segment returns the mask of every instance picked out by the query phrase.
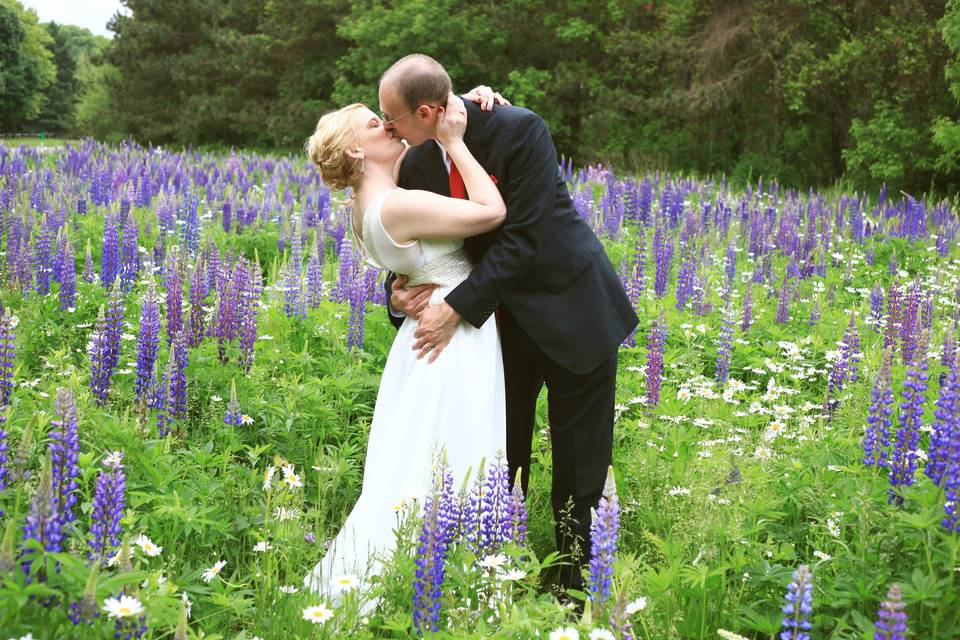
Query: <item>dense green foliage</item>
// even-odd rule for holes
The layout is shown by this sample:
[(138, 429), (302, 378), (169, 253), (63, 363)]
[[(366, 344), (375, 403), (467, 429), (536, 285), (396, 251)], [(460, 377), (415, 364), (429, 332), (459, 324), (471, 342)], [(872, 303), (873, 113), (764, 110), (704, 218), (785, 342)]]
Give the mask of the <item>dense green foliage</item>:
[(462, 3), (452, 1), (237, 0), (229, 2), (124, 0), (129, 12), (116, 15), (110, 25), (116, 35), (99, 66), (79, 69), (61, 28), (37, 35), (35, 21), (12, 0), (4, 0), (0, 28), (13, 34), (4, 40), (1, 100), (30, 103), (4, 110), (4, 127), (27, 120), (71, 130), (79, 82), (82, 97), (75, 113), (79, 133), (117, 139), (130, 136), (154, 144), (238, 145), (292, 151), (298, 148), (322, 111), (359, 99), (375, 105), (379, 74), (397, 57), (418, 50), (442, 60), (460, 90), (485, 82), (548, 119), (560, 152), (584, 162), (606, 161), (633, 168), (655, 168), (731, 176), (740, 183), (764, 174), (790, 186), (829, 185), (842, 178), (857, 189), (876, 190), (884, 181), (894, 191), (956, 193), (959, 184), (960, 130), (957, 124), (960, 89), (960, 4), (951, 0), (900, 0), (888, 3), (800, 0), (663, 0), (655, 2), (507, 0), (502, 2)]

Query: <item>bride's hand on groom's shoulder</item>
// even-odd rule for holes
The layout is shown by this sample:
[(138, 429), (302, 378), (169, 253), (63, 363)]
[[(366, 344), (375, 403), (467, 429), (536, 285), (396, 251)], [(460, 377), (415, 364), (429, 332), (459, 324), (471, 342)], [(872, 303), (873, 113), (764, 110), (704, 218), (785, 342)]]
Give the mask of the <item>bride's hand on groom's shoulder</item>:
[(437, 137), (444, 146), (448, 146), (453, 142), (462, 140), (467, 124), (467, 113), (462, 99), (451, 93), (448, 97), (446, 106), (438, 110)]
[(494, 92), (491, 87), (484, 85), (479, 85), (461, 97), (466, 101), (471, 101), (479, 104), (482, 111), (492, 111), (495, 104), (498, 105), (511, 106), (510, 101), (505, 98), (498, 92)]

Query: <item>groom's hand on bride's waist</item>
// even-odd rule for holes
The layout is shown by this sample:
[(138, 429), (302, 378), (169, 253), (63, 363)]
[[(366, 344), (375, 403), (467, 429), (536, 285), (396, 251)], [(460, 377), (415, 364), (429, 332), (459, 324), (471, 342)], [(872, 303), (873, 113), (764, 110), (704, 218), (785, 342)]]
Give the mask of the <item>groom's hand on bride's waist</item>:
[(390, 305), (393, 309), (413, 318), (418, 318), (423, 310), (428, 306), (431, 295), (438, 285), (430, 284), (419, 285), (408, 289), (404, 288), (408, 281), (408, 277), (400, 274), (392, 284), (391, 289)]
[(436, 305), (428, 305), (420, 314), (418, 326), (414, 334), (416, 340), (412, 349), (417, 351), (418, 360), (429, 354), (428, 364), (434, 362), (452, 338), (461, 317), (449, 304), (443, 302)]

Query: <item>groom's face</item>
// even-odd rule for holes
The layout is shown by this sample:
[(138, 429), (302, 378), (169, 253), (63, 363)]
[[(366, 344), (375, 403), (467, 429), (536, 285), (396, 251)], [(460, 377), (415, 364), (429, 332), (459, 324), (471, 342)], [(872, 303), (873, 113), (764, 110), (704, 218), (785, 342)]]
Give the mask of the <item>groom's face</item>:
[(381, 112), (384, 116), (384, 128), (395, 136), (406, 140), (408, 144), (415, 146), (435, 137), (436, 121), (434, 113), (435, 109), (427, 105), (420, 105), (408, 106), (391, 85), (382, 83), (379, 90), (379, 99)]

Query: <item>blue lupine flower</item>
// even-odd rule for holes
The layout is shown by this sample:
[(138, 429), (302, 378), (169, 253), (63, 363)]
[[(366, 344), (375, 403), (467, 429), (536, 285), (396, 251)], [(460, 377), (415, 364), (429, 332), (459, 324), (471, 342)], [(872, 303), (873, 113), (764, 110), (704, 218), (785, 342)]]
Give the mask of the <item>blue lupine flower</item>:
[(453, 491), (453, 477), (443, 457), (440, 464), (434, 473), (433, 490), (424, 507), (424, 517), (417, 549), (413, 604), (413, 622), (415, 630), (422, 634), (432, 631), (437, 631), (441, 603), (442, 585), (445, 578), (445, 561), (448, 548), (453, 536), (454, 527), (457, 520)]
[(63, 526), (69, 526), (75, 518), (74, 508), (78, 500), (78, 484), (79, 468), (78, 464), (79, 450), (78, 427), (72, 389), (59, 388), (54, 405), (55, 411), (59, 418), (52, 420), (53, 429), (50, 434), (51, 441), (49, 447), (51, 460), (52, 486), (53, 495)]
[[(50, 552), (61, 552), (64, 538), (62, 517), (58, 509), (57, 498), (53, 489), (50, 464), (48, 460), (44, 466), (39, 483), (32, 498), (30, 507), (22, 528), (22, 542), (29, 540), (36, 540), (40, 542), (44, 550)], [(31, 567), (35, 553), (31, 550), (24, 549), (20, 557), (21, 566), (25, 574), (30, 577)]]
[(728, 377), (732, 353), (734, 326), (734, 319), (732, 315), (732, 304), (728, 302), (722, 315), (720, 332), (717, 343), (718, 347), (716, 362), (715, 378), (721, 385), (726, 383)]
[(135, 391), (135, 398), (137, 402), (142, 402), (147, 399), (149, 394), (158, 353), (160, 337), (160, 320), (159, 301), (154, 280), (151, 274), (148, 278), (148, 287), (143, 299), (137, 347), (137, 353)]
[(647, 344), (646, 387), (647, 393), (647, 407), (656, 407), (659, 402), (663, 369), (663, 354), (665, 342), (665, 321), (662, 316), (655, 321), (648, 335)]
[(124, 453), (117, 451), (109, 454), (103, 461), (103, 467), (98, 476), (94, 496), (90, 532), (91, 533), (89, 558), (95, 562), (106, 562), (112, 555), (111, 550), (119, 545), (122, 528), (120, 523), (126, 503), (125, 475), (122, 462)]
[(184, 334), (182, 330), (175, 337), (171, 349), (170, 358), (173, 362), (172, 374), (169, 380), (169, 415), (179, 419), (185, 418), (187, 414), (187, 381), (185, 372), (188, 362), (188, 348)]
[(512, 498), (509, 484), (509, 470), (502, 451), (498, 451), (494, 463), (489, 466), (480, 496), (477, 515), (479, 520), (477, 555), (481, 557), (498, 552), (505, 541), (509, 539), (512, 523), (510, 513)]
[(591, 556), (588, 583), (588, 597), (596, 613), (602, 611), (611, 594), (613, 572), (619, 534), (620, 511), (612, 465), (608, 471), (603, 493), (597, 508), (593, 513), (594, 517), (590, 528), (591, 546)]
[(59, 270), (59, 276), (60, 288), (59, 293), (60, 309), (64, 311), (74, 306), (75, 302), (76, 282), (76, 266), (74, 262), (72, 244), (68, 236), (64, 235), (65, 239), (64, 244), (64, 255)]
[(871, 392), (871, 401), (863, 443), (864, 453), (864, 464), (869, 466), (876, 465), (882, 468), (887, 468), (889, 455), (891, 418), (894, 399), (891, 387), (891, 380), (892, 348), (887, 348), (884, 352), (882, 364)]
[(896, 489), (913, 485), (922, 417), (924, 412), (923, 408), (927, 386), (927, 357), (926, 353), (928, 336), (925, 334), (919, 339), (915, 358), (908, 369), (903, 391), (901, 393), (903, 400), (900, 407), (900, 425), (896, 433), (896, 444), (891, 457), (889, 480), (893, 488), (890, 491), (889, 502), (899, 504), (903, 501)]
[(5, 407), (9, 404), (13, 388), (13, 378), (15, 350), (15, 334), (12, 316), (4, 311), (0, 317), (0, 407)]
[(950, 364), (946, 380), (940, 387), (931, 428), (927, 462), (924, 469), (925, 474), (938, 486), (942, 483), (952, 451), (952, 433), (960, 412), (960, 404), (958, 404), (958, 393), (960, 393), (960, 364), (954, 360)]
[(111, 287), (118, 273), (119, 266), (118, 262), (119, 258), (119, 240), (118, 219), (112, 215), (106, 215), (104, 222), (104, 229), (102, 245), (100, 281), (102, 286), (105, 288)]
[(781, 625), (780, 640), (810, 640), (811, 623), (809, 619), (812, 612), (812, 575), (806, 565), (801, 565), (793, 574), (793, 581), (789, 584), (785, 597), (786, 603), (781, 610), (786, 615)]
[(887, 599), (882, 602), (877, 614), (876, 629), (873, 640), (906, 640), (907, 628), (907, 615), (904, 609), (906, 605), (902, 600), (901, 591), (899, 585), (895, 583), (888, 590)]
[(174, 338), (183, 328), (182, 302), (183, 298), (180, 262), (175, 256), (170, 259), (166, 269), (166, 307), (167, 315), (166, 334), (168, 346)]
[(230, 399), (227, 406), (224, 417), (224, 423), (233, 426), (240, 426), (242, 416), (240, 406), (237, 397), (235, 380), (231, 379), (231, 388)]

